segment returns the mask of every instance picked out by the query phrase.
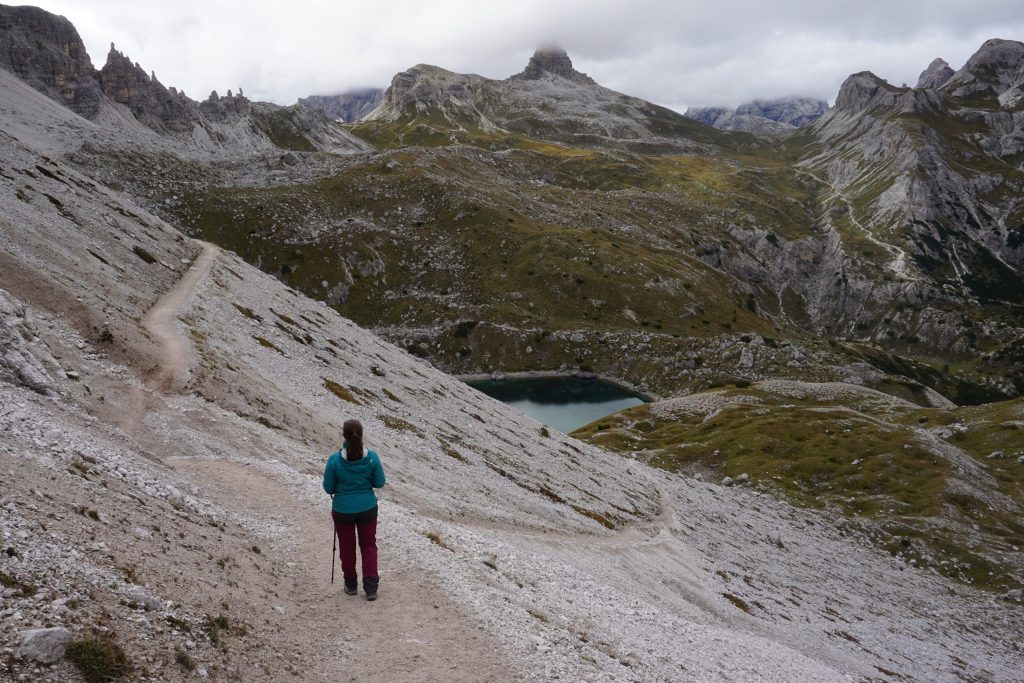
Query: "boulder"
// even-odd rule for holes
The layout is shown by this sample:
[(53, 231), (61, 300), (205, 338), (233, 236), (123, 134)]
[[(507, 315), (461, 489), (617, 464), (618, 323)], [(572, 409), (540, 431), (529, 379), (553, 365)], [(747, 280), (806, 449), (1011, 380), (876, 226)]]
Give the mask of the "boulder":
[(46, 664), (56, 663), (64, 657), (70, 638), (70, 634), (68, 630), (62, 627), (35, 629), (26, 631), (21, 634), (21, 642), (17, 652), (18, 656)]
[(45, 395), (52, 395), (54, 391), (53, 381), (49, 375), (41, 359), (52, 361), (33, 332), (27, 320), (26, 310), (4, 290), (0, 290), (0, 380), (24, 387)]

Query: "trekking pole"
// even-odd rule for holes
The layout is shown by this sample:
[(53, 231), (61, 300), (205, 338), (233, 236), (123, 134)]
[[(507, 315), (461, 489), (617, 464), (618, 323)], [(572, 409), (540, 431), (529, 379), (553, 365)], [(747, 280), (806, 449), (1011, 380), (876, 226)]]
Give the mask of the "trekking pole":
[[(335, 569), (335, 565), (336, 547), (337, 537), (336, 530), (333, 523), (333, 518), (332, 521), (332, 559), (331, 582), (332, 586), (334, 582)], [(333, 502), (334, 496), (332, 493), (331, 498)]]

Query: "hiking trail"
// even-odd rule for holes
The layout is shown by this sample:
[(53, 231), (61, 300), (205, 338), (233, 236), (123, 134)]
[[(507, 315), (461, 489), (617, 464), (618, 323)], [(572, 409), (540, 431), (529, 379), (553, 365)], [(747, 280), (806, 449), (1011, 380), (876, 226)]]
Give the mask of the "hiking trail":
[[(330, 498), (325, 494), (319, 505), (296, 493), (295, 483), (260, 471), (259, 462), (184, 456), (167, 458), (164, 462), (192, 480), (205, 494), (220, 501), (236, 501), (233, 511), (252, 519), (273, 519), (289, 527), (287, 540), (273, 543), (266, 554), (292, 568), (294, 580), (279, 588), (285, 626), (275, 643), (299, 651), (312, 645), (301, 678), (329, 681), (384, 680), (419, 681), (515, 681), (514, 669), (502, 656), (504, 648), (444, 592), (443, 579), (429, 567), (417, 566), (415, 556), (398, 553), (390, 544), (386, 497), (384, 493), (378, 537), (381, 571), (380, 599), (367, 603), (361, 590), (358, 596), (345, 596), (339, 560), (333, 586), (330, 582), (331, 538)], [(187, 382), (192, 356), (192, 345), (178, 318), (187, 312), (196, 291), (204, 285), (221, 250), (203, 242), (203, 249), (179, 282), (150, 309), (143, 324), (159, 345), (158, 366), (135, 398), (135, 427), (152, 404), (153, 393), (170, 394), (181, 390)]]

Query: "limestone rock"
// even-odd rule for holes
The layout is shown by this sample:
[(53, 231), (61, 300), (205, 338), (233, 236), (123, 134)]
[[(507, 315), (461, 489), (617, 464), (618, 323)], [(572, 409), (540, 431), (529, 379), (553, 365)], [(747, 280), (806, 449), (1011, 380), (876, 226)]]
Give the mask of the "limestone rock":
[(18, 656), (46, 664), (52, 664), (58, 662), (64, 657), (70, 638), (70, 634), (68, 630), (62, 627), (35, 629), (26, 631), (21, 634), (21, 642), (18, 649)]
[(336, 95), (314, 95), (299, 99), (297, 103), (320, 111), (332, 119), (339, 119), (346, 122), (353, 122), (359, 120), (372, 111), (384, 100), (384, 88), (362, 88), (350, 90)]
[(88, 119), (94, 117), (100, 109), (102, 94), (93, 66), (80, 36), (74, 26), (66, 19), (32, 6), (0, 6), (0, 67), (8, 70), (36, 89)]
[(992, 39), (985, 42), (960, 70), (955, 73), (943, 86), (943, 91), (957, 98), (966, 98), (977, 96), (995, 95), (1003, 107), (1012, 108), (1024, 99), (1024, 43), (1011, 40)]
[(547, 74), (560, 77), (581, 85), (596, 85), (595, 81), (587, 75), (577, 71), (573, 66), (572, 62), (565, 50), (556, 46), (548, 46), (537, 49), (524, 70), (514, 78), (526, 80), (540, 80)]
[(852, 75), (845, 80), (841, 87), (835, 103), (835, 109), (839, 111), (852, 112), (859, 112), (874, 108), (894, 105), (907, 89), (893, 86), (869, 71), (864, 71)]
[(0, 380), (22, 386), (45, 395), (54, 394), (54, 383), (41, 360), (53, 361), (41, 347), (41, 344), (27, 322), (25, 309), (4, 290), (0, 290)]
[(948, 81), (955, 73), (946, 61), (940, 58), (936, 58), (929, 65), (920, 75), (916, 88), (919, 89), (935, 89), (940, 87)]
[(137, 118), (148, 126), (156, 128), (164, 127), (178, 131), (187, 131), (191, 129), (198, 117), (196, 104), (176, 91), (171, 92), (156, 79), (155, 74), (147, 74), (138, 63), (133, 63), (112, 44), (106, 62), (99, 75), (103, 93), (113, 101), (128, 107)]

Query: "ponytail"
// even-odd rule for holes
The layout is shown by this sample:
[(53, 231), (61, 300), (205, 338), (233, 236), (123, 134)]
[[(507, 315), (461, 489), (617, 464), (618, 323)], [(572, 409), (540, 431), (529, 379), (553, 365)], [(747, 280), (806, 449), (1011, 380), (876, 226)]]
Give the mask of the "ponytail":
[(346, 459), (349, 461), (359, 460), (363, 455), (363, 431), (362, 424), (357, 420), (353, 419), (345, 421), (343, 425), (343, 436), (345, 441)]

